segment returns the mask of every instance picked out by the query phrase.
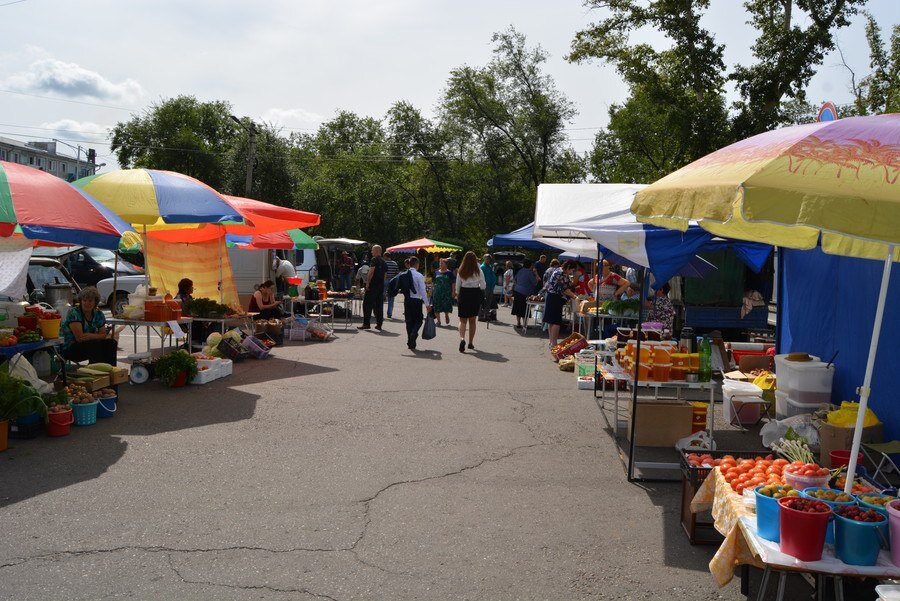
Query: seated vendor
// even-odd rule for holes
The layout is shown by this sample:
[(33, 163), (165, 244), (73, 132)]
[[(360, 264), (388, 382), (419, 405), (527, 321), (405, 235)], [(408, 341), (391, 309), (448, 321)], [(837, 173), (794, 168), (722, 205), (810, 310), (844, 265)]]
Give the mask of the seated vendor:
[(184, 278), (178, 282), (178, 290), (176, 298), (180, 300), (182, 304), (183, 313), (187, 316), (189, 308), (189, 303), (192, 299), (192, 294), (194, 290), (193, 283), (189, 278)]
[(675, 310), (672, 302), (668, 295), (670, 291), (670, 285), (666, 282), (663, 286), (656, 290), (652, 302), (649, 307), (649, 317), (648, 321), (655, 322), (660, 322), (664, 324), (666, 330), (671, 333), (673, 329)]
[(100, 296), (95, 287), (89, 287), (82, 290), (79, 296), (80, 304), (71, 308), (61, 324), (61, 332), (64, 339), (63, 355), (67, 360), (78, 362), (87, 360), (91, 363), (107, 363), (115, 366), (117, 359), (117, 341), (114, 337), (112, 329), (107, 326), (104, 314), (98, 307)]
[(284, 316), (280, 303), (275, 297), (275, 285), (273, 281), (267, 280), (258, 286), (250, 300), (248, 308), (248, 313), (258, 313), (253, 319), (276, 319)]

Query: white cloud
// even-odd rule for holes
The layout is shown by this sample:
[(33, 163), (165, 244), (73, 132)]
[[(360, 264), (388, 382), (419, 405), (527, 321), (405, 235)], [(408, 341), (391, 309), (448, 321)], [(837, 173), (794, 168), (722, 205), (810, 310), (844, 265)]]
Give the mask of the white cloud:
[(84, 143), (104, 144), (107, 140), (109, 127), (91, 122), (81, 122), (70, 119), (62, 119), (57, 121), (42, 124), (41, 127), (49, 130), (48, 137), (53, 137), (68, 141), (73, 140)]
[(323, 116), (313, 112), (300, 108), (287, 109), (281, 108), (271, 108), (262, 115), (263, 121), (287, 128), (305, 129), (319, 126), (324, 120)]
[(49, 93), (67, 98), (90, 99), (105, 101), (131, 102), (143, 95), (144, 91), (138, 82), (130, 78), (118, 83), (113, 82), (96, 72), (72, 63), (68, 63), (52, 58), (45, 58), (33, 62), (27, 71), (14, 74), (8, 77), (4, 83), (5, 87), (21, 92), (36, 93)]

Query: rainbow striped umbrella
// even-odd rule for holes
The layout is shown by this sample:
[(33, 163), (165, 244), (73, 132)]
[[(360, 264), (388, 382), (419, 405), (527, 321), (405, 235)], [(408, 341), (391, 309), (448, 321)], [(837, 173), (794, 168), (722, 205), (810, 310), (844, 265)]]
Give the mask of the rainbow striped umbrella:
[(457, 251), (462, 250), (462, 247), (455, 245), (427, 238), (422, 238), (388, 248), (387, 251), (393, 253), (415, 253), (422, 249), (428, 253), (433, 253), (453, 251)]
[(243, 217), (226, 199), (212, 188), (196, 179), (179, 173), (148, 169), (127, 169), (78, 179), (74, 184), (96, 198), (127, 222), (138, 225), (151, 226), (165, 224), (231, 223), (243, 223)]
[(134, 232), (133, 228), (91, 195), (46, 172), (19, 164), (0, 161), (0, 236), (8, 237), (20, 232), (28, 239), (70, 245), (80, 245), (110, 249), (117, 249), (123, 236)]

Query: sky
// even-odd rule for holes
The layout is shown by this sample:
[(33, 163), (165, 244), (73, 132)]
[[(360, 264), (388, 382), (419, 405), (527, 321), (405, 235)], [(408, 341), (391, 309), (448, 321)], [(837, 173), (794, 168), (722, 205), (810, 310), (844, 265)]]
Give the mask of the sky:
[[(73, 145), (96, 147), (104, 172), (118, 167), (105, 142), (109, 128), (158, 101), (182, 94), (232, 103), (234, 115), (272, 123), (290, 131), (312, 131), (342, 109), (380, 118), (397, 100), (406, 100), (433, 117), (451, 70), (462, 65), (481, 66), (491, 60), (491, 33), (513, 26), (526, 35), (529, 45), (540, 45), (551, 55), (544, 68), (579, 111), (566, 130), (572, 145), (580, 153), (590, 149), (595, 132), (607, 123), (609, 105), (625, 100), (628, 89), (610, 66), (598, 63), (571, 64), (564, 59), (575, 33), (603, 15), (585, 8), (579, 0), (348, 0), (341, 2), (301, 0), (274, 0), (264, 3), (228, 0), (0, 0), (0, 28), (4, 33), (0, 56), (0, 136), (26, 140), (59, 139)], [(726, 47), (726, 64), (750, 63), (754, 34), (740, 0), (713, 0), (703, 22)], [(811, 101), (850, 102), (849, 75), (836, 52), (826, 57), (807, 93)], [(847, 62), (859, 76), (868, 72), (868, 55), (861, 16), (836, 36)], [(900, 20), (900, 0), (870, 0), (867, 8), (881, 25), (885, 38)], [(655, 31), (641, 31), (632, 39), (657, 45), (668, 45)]]

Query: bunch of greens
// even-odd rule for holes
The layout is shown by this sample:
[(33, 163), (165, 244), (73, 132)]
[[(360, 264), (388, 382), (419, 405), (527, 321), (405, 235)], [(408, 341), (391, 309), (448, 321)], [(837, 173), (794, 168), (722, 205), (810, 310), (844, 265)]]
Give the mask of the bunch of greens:
[(154, 363), (154, 373), (162, 382), (171, 387), (182, 372), (186, 373), (188, 383), (198, 375), (198, 366), (196, 358), (183, 350), (178, 350), (161, 357)]
[(26, 381), (9, 374), (7, 363), (0, 370), (0, 420), (9, 420), (26, 416), (34, 412), (38, 412), (46, 421), (47, 417), (47, 408), (40, 394)]
[(220, 318), (232, 313), (232, 309), (228, 306), (217, 302), (211, 299), (202, 297), (191, 299), (184, 308), (190, 316), (204, 318)]

